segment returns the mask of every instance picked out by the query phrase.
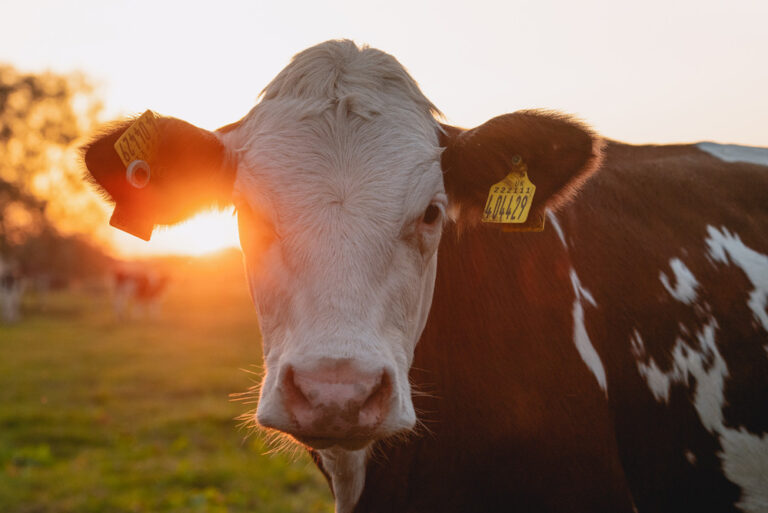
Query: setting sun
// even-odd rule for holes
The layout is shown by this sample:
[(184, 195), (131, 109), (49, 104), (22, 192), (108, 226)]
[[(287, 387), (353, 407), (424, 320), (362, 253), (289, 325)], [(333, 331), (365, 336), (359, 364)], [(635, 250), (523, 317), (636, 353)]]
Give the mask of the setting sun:
[(162, 254), (180, 254), (198, 256), (226, 248), (240, 246), (237, 231), (237, 220), (231, 208), (223, 211), (210, 211), (201, 213), (180, 224), (165, 228), (156, 228), (152, 235), (151, 241), (147, 242), (120, 231), (116, 230), (114, 244), (118, 252), (125, 256), (153, 255)]

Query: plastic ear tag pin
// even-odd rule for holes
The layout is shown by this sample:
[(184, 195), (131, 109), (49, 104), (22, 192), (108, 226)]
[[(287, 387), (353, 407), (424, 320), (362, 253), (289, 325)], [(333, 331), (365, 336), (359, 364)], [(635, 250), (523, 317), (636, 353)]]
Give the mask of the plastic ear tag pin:
[(536, 188), (527, 175), (527, 166), (519, 156), (514, 156), (512, 162), (514, 167), (510, 173), (501, 181), (491, 186), (485, 208), (483, 212), (482, 221), (488, 223), (499, 223), (504, 224), (504, 231), (539, 231), (544, 228), (542, 222), (540, 228), (536, 227), (528, 227), (506, 226), (512, 224), (519, 224), (526, 223), (531, 209), (533, 198)]
[(146, 187), (150, 180), (151, 176), (149, 164), (143, 160), (134, 160), (127, 166), (126, 173), (126, 180), (135, 188), (140, 189)]
[(156, 116), (151, 110), (147, 110), (119, 137), (113, 146), (127, 170), (126, 178), (135, 188), (142, 188), (148, 184), (150, 176), (148, 163), (152, 162), (158, 145), (159, 133)]

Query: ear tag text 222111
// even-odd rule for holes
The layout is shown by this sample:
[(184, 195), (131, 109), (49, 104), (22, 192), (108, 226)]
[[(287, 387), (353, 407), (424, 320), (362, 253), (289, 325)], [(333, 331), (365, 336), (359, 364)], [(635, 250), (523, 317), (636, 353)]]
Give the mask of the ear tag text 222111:
[(488, 223), (498, 223), (503, 225), (504, 231), (542, 231), (544, 222), (533, 223), (536, 226), (527, 226), (531, 223), (526, 223), (530, 212), (536, 188), (527, 176), (527, 166), (518, 155), (512, 159), (513, 168), (503, 180), (491, 186), (482, 217), (482, 221)]

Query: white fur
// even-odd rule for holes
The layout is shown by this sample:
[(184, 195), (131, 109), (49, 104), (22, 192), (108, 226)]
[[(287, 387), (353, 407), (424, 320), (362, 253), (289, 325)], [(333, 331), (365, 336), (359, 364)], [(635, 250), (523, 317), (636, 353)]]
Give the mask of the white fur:
[(366, 450), (348, 451), (336, 448), (318, 451), (325, 469), (331, 478), (335, 499), (335, 513), (351, 513), (356, 505), (363, 490), (365, 481), (366, 462), (368, 456)]
[(755, 147), (751, 147), (729, 144), (720, 144), (708, 142), (697, 143), (698, 148), (726, 162), (742, 162), (768, 166), (768, 148)]
[(640, 375), (644, 377), (648, 386), (656, 400), (660, 402), (668, 403), (669, 399), (670, 382), (670, 378), (666, 373), (662, 372), (651, 356), (646, 364), (643, 360), (646, 354), (644, 343), (639, 333), (635, 330), (631, 338), (631, 345), (633, 354), (637, 361), (637, 365)]
[(691, 305), (696, 301), (698, 282), (691, 272), (679, 258), (671, 258), (670, 265), (675, 277), (675, 286), (671, 285), (668, 276), (661, 270), (659, 274), (660, 280), (665, 288), (673, 298), (685, 304)]
[[(648, 363), (644, 363), (645, 351), (644, 343), (639, 333), (635, 330), (632, 341), (633, 351), (637, 359), (638, 370), (645, 379), (656, 400), (660, 402), (668, 403), (671, 385), (676, 383), (686, 385), (692, 378), (697, 383), (694, 404), (704, 427), (713, 432), (717, 426), (722, 424), (721, 406), (724, 401), (724, 382), (728, 372), (725, 362), (715, 343), (715, 333), (718, 323), (712, 318), (694, 336), (697, 344), (692, 346), (682, 338), (678, 338), (672, 351), (672, 368), (666, 372), (660, 370), (653, 358), (648, 358)], [(704, 363), (709, 360), (713, 362), (709, 367)]]
[(566, 241), (564, 233), (555, 214), (551, 210), (547, 210), (547, 216), (550, 221), (551, 225), (554, 227), (555, 231), (563, 245), (566, 249), (568, 247)]
[(706, 240), (709, 250), (710, 257), (716, 262), (735, 265), (740, 267), (754, 287), (750, 294), (748, 304), (756, 320), (768, 332), (768, 314), (765, 310), (768, 296), (768, 257), (746, 246), (741, 240), (737, 234), (732, 234), (725, 228), (719, 230), (711, 226), (707, 227), (708, 236)]
[[(572, 309), (573, 323), (573, 340), (579, 354), (583, 361), (594, 375), (601, 389), (608, 395), (606, 373), (601, 359), (590, 339), (586, 329), (584, 315), (584, 307), (583, 302), (587, 301), (591, 306), (596, 307), (596, 303), (590, 292), (582, 286), (575, 270), (571, 268), (570, 277), (575, 296)], [(548, 210), (547, 216), (563, 246), (568, 249), (564, 232), (555, 214)]]
[(768, 513), (768, 435), (757, 436), (749, 433), (743, 429), (734, 429), (722, 428), (720, 440), (723, 449), (720, 455), (725, 473), (729, 480), (741, 487), (742, 491), (741, 500), (737, 504), (745, 513)]
[(436, 203), (444, 213), (447, 207), (440, 166), (435, 110), (397, 61), (379, 50), (359, 49), (351, 42), (332, 41), (304, 51), (266, 87), (263, 99), (244, 119), (238, 128), (220, 136), (225, 145), (238, 154), (239, 165), (234, 193), (239, 202), (259, 211), (263, 231), (271, 224), (276, 234), (272, 242), (254, 250), (243, 240), (250, 287), (261, 325), (267, 372), (257, 413), (260, 423), (279, 427), (291, 422), (278, 391), (283, 367), (311, 368), (323, 359), (351, 359), (363, 372), (384, 369), (393, 376), (394, 394), (389, 414), (381, 427), (383, 435), (413, 428), (416, 418), (407, 377), (414, 350), (431, 306), (441, 223), (426, 228), (419, 221), (429, 203)]
[(601, 389), (608, 395), (606, 373), (602, 362), (587, 333), (584, 318), (584, 311), (583, 302), (586, 301), (594, 307), (597, 306), (595, 301), (590, 292), (582, 286), (575, 270), (571, 269), (570, 274), (571, 281), (575, 295), (573, 307), (573, 331), (574, 343), (582, 359), (595, 377)]
[[(697, 344), (693, 345), (678, 337), (672, 352), (672, 368), (666, 372), (662, 372), (651, 357), (645, 364), (645, 346), (637, 330), (632, 336), (632, 349), (637, 359), (637, 366), (657, 401), (668, 403), (671, 384), (693, 387), (693, 404), (703, 426), (710, 432), (718, 436), (722, 447), (720, 457), (726, 477), (743, 490), (738, 506), (747, 513), (764, 513), (768, 511), (768, 436), (758, 436), (748, 433), (742, 428), (731, 428), (724, 425), (722, 410), (726, 403), (724, 395), (725, 383), (730, 371), (716, 345), (717, 321), (712, 317), (694, 336)], [(693, 466), (697, 461), (694, 454), (687, 450), (686, 457)], [(705, 365), (705, 361), (712, 361), (710, 366)]]

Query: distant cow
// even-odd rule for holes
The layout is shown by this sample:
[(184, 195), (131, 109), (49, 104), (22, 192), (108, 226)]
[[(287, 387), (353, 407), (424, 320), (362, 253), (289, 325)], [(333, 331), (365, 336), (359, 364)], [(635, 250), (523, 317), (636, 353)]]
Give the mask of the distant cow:
[(24, 282), (19, 272), (9, 265), (4, 265), (0, 260), (0, 317), (4, 322), (11, 323), (19, 321), (21, 317), (20, 310), (21, 304), (21, 300), (24, 290)]
[[(331, 483), (338, 512), (595, 512), (768, 511), (768, 256), (768, 150), (715, 145), (633, 146), (601, 139), (582, 124), (558, 113), (531, 111), (502, 115), (468, 131), (439, 123), (437, 111), (398, 62), (387, 53), (334, 40), (303, 51), (265, 88), (260, 103), (241, 121), (212, 133), (171, 118), (159, 118), (153, 160), (125, 167), (113, 145), (133, 122), (114, 125), (86, 148), (85, 161), (94, 178), (117, 203), (111, 223), (148, 239), (154, 225), (173, 223), (210, 204), (236, 203), (250, 290), (260, 318), (266, 370), (256, 417), (262, 425), (287, 433), (307, 447)], [(530, 213), (514, 234), (480, 222), (482, 216), (520, 221), (518, 209), (530, 200)], [(530, 178), (531, 185), (498, 185), (506, 176)], [(120, 150), (136, 156), (130, 140)]]
[(116, 318), (121, 319), (144, 315), (154, 317), (159, 316), (160, 302), (169, 280), (167, 275), (148, 270), (131, 269), (133, 270), (119, 269), (113, 272), (113, 304)]

